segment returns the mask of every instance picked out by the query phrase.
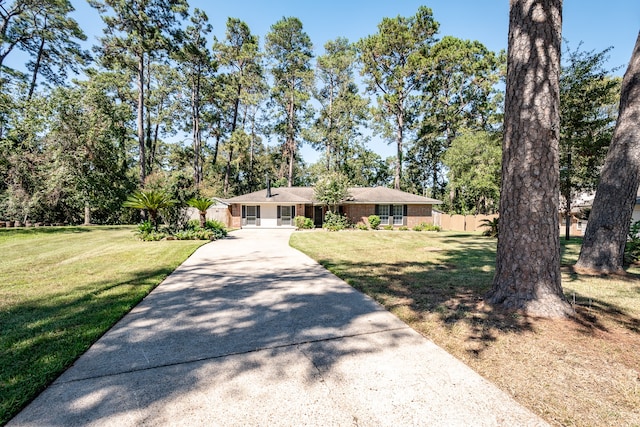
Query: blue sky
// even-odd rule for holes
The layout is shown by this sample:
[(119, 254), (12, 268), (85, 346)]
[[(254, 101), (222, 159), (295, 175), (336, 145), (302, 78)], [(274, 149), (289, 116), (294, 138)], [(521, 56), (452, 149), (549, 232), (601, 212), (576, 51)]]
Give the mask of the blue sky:
[[(285, 16), (295, 16), (301, 20), (314, 45), (316, 54), (322, 54), (324, 43), (342, 35), (352, 42), (375, 32), (382, 17), (409, 16), (415, 14), (420, 4), (432, 8), (434, 18), (440, 23), (439, 36), (450, 35), (465, 39), (479, 40), (492, 50), (507, 49), (509, 1), (505, 0), (434, 0), (423, 2), (411, 0), (325, 0), (321, 1), (293, 0), (188, 0), (192, 9), (198, 7), (206, 12), (214, 28), (214, 33), (218, 38), (223, 39), (227, 17), (235, 17), (247, 22), (253, 33), (260, 36), (261, 42), (274, 23)], [(563, 35), (574, 49), (582, 41), (584, 50), (600, 51), (610, 46), (614, 47), (610, 54), (609, 67), (621, 66), (616, 74), (623, 75), (640, 28), (640, 0), (565, 0), (563, 8)], [(71, 0), (76, 7), (75, 17), (89, 37), (90, 42), (95, 43), (96, 37), (101, 35), (102, 23), (96, 12), (82, 0)], [(374, 149), (384, 157), (393, 154), (393, 148), (378, 143)], [(315, 153), (306, 146), (302, 153), (307, 162), (314, 160)]]
[[(341, 35), (353, 41), (375, 32), (382, 17), (407, 16), (414, 15), (421, 4), (431, 8), (435, 19), (441, 24), (440, 36), (451, 35), (461, 38), (479, 40), (492, 50), (506, 49), (508, 25), (508, 0), (437, 0), (425, 1), (403, 0), (328, 0), (320, 1), (296, 0), (189, 0), (191, 8), (198, 7), (206, 12), (214, 28), (214, 32), (219, 38), (224, 37), (227, 16), (236, 17), (245, 21), (254, 33), (259, 35), (262, 41), (272, 25), (284, 16), (297, 16), (311, 38), (317, 53), (321, 53), (325, 42)], [(601, 50), (609, 46), (614, 46), (611, 56), (611, 65), (626, 65), (640, 27), (640, 0), (564, 0), (563, 35), (574, 47), (582, 40), (586, 50)], [(77, 10), (74, 15), (91, 39), (101, 34), (102, 24), (95, 11), (82, 0), (72, 0)]]

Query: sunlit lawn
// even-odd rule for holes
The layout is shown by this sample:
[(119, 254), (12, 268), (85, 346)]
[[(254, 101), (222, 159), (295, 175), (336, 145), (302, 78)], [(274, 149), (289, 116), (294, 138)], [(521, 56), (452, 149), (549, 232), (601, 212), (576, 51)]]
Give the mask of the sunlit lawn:
[(0, 425), (4, 424), (25, 404), (54, 379), (111, 326), (135, 305), (204, 242), (191, 241), (142, 242), (134, 238), (131, 227), (49, 227), (24, 229), (0, 229), (0, 403)]
[(577, 316), (566, 322), (527, 318), (511, 313), (501, 313), (484, 304), (482, 296), (490, 289), (494, 269), (496, 240), (475, 234), (445, 232), (381, 231), (354, 231), (334, 233), (315, 231), (293, 233), (290, 244), (317, 260), (353, 286), (373, 297), (414, 328), (459, 358), (552, 424), (584, 426), (620, 425), (640, 425), (640, 284), (638, 269), (632, 269), (629, 277), (590, 277), (574, 275), (570, 267), (578, 257), (580, 241), (563, 242), (563, 285), (567, 298), (575, 304)]

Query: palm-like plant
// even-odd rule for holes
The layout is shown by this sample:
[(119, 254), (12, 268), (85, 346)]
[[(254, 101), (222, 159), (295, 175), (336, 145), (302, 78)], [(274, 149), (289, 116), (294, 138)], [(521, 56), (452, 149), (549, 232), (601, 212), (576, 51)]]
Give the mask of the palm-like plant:
[(198, 210), (200, 217), (200, 227), (205, 228), (206, 221), (206, 217), (207, 209), (213, 205), (214, 201), (208, 198), (193, 198), (187, 201), (187, 203), (190, 206)]
[(492, 237), (497, 237), (498, 235), (498, 230), (499, 218), (495, 218), (490, 220), (486, 219), (482, 220), (482, 222), (481, 226), (486, 227), (488, 228), (483, 232), (484, 237), (485, 236)]
[(137, 191), (130, 195), (123, 204), (123, 207), (146, 210), (149, 214), (150, 220), (154, 225), (156, 232), (158, 228), (158, 212), (162, 209), (168, 208), (172, 206), (176, 203), (166, 192), (154, 190), (149, 190), (147, 191)]

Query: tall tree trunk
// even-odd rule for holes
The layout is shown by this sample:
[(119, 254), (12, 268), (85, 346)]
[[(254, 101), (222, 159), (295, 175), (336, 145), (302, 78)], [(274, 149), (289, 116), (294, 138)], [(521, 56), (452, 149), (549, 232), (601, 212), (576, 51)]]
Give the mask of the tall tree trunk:
[(255, 129), (256, 114), (254, 112), (251, 116), (251, 132), (249, 154), (249, 159), (248, 182), (248, 192), (254, 192), (254, 187), (253, 183), (254, 181), (254, 148), (256, 136)]
[(221, 136), (220, 125), (218, 122), (218, 128), (215, 133), (215, 141), (213, 153), (212, 158), (212, 166), (216, 166), (217, 160), (219, 149), (220, 142)]
[(203, 177), (202, 166), (202, 150), (200, 124), (200, 78), (198, 74), (193, 85), (192, 92), (192, 134), (194, 154), (194, 161), (193, 165), (194, 169), (194, 182), (197, 189), (199, 187)]
[(292, 87), (291, 99), (290, 99), (288, 115), (288, 122), (287, 139), (286, 143), (288, 148), (288, 187), (293, 187), (294, 160), (295, 162), (295, 139), (294, 134), (295, 126), (294, 128), (295, 112), (295, 102)]
[(329, 100), (328, 113), (329, 119), (327, 136), (326, 145), (326, 170), (329, 171), (331, 170), (331, 161), (332, 147), (337, 147), (337, 141), (332, 140), (333, 134), (333, 106), (334, 86), (333, 79), (330, 84), (329, 93)]
[[(239, 83), (237, 87), (235, 100), (234, 101), (234, 108), (232, 117), (231, 130), (230, 134), (233, 135), (237, 127), (237, 120), (239, 111), (240, 103), (240, 98), (242, 90), (242, 85)], [(228, 151), (228, 156), (225, 170), (224, 187), (224, 194), (226, 195), (228, 191), (230, 181), (231, 171), (231, 165), (233, 158), (233, 147), (230, 143), (230, 147)]]
[(34, 64), (34, 68), (32, 73), (32, 77), (28, 93), (28, 100), (31, 100), (37, 83), (37, 78), (41, 64), (45, 44), (45, 40), (44, 36), (42, 36), (38, 50), (38, 53)]
[(562, 196), (564, 197), (566, 204), (564, 215), (565, 219), (565, 240), (570, 240), (571, 219), (572, 199), (571, 179), (572, 175), (572, 165), (571, 146), (569, 146), (567, 156), (567, 163), (566, 178), (565, 182), (561, 187)]
[(618, 119), (604, 165), (588, 222), (580, 255), (576, 267), (577, 271), (599, 273), (623, 273), (624, 250), (640, 180), (640, 104), (640, 31), (629, 64), (623, 79), (621, 93)]
[(402, 172), (403, 150), (402, 148), (404, 136), (403, 134), (404, 130), (404, 111), (400, 111), (400, 112), (396, 118), (397, 122), (396, 137), (397, 158), (396, 165), (395, 176), (393, 180), (393, 186), (396, 190), (400, 190), (400, 182), (402, 179)]
[(89, 202), (90, 201), (85, 201), (84, 206), (84, 221), (83, 225), (87, 226), (90, 225), (91, 225), (91, 208)]
[(495, 275), (492, 288), (486, 297), (486, 301), (508, 310), (520, 310), (529, 315), (548, 317), (565, 317), (573, 311), (564, 297), (561, 286), (559, 230), (559, 88), (562, 0), (511, 0), (508, 48), (508, 63), (506, 87), (499, 232)]
[(140, 185), (144, 187), (145, 180), (147, 175), (146, 162), (147, 157), (145, 147), (144, 118), (144, 101), (145, 97), (144, 78), (145, 65), (144, 62), (144, 54), (139, 54), (138, 59), (138, 73), (137, 77), (138, 93), (137, 118), (137, 132), (139, 147), (140, 179)]

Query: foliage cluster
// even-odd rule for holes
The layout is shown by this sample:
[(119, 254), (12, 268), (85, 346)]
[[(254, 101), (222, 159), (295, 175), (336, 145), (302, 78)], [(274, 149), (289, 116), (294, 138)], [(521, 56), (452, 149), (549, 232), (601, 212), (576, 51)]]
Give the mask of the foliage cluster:
[(625, 245), (624, 256), (624, 260), (626, 264), (630, 264), (635, 263), (640, 259), (640, 221), (636, 221), (631, 224), (628, 235), (627, 241)]
[(489, 237), (493, 237), (497, 238), (498, 234), (499, 218), (495, 218), (490, 220), (485, 218), (482, 222), (481, 226), (487, 228), (483, 231), (483, 235)]
[[(185, 221), (183, 215), (172, 214), (171, 209), (178, 204), (165, 192), (151, 190), (147, 191), (137, 191), (128, 198), (123, 206), (135, 209), (141, 209), (149, 213), (150, 219), (139, 224), (137, 230), (137, 234), (142, 241), (156, 241), (164, 239), (191, 240), (216, 240), (226, 237), (227, 233), (225, 225), (218, 220), (206, 220), (206, 210), (214, 203), (210, 199), (202, 198), (190, 198), (187, 203), (191, 206), (199, 210), (200, 220)], [(158, 223), (161, 213), (165, 218), (165, 225), (159, 230)], [(177, 217), (182, 219), (178, 222), (170, 222)]]
[[(479, 42), (438, 34), (440, 27), (431, 9), (422, 6), (411, 16), (384, 17), (371, 34), (352, 44), (344, 38), (326, 41), (323, 53), (314, 58), (313, 42), (297, 17), (283, 18), (272, 25), (261, 48), (257, 35), (240, 19), (228, 18), (225, 38), (211, 37), (212, 27), (204, 10), (189, 11), (185, 0), (148, 0), (137, 13), (123, 3), (101, 0), (90, 1), (105, 22), (104, 33), (90, 53), (78, 44), (87, 38), (78, 23), (70, 17), (69, 2), (28, 2), (12, 0), (2, 3), (7, 12), (0, 21), (7, 34), (0, 42), (3, 92), (0, 107), (0, 219), (68, 223), (137, 223), (136, 211), (123, 209), (123, 202), (134, 189), (165, 190), (177, 205), (161, 214), (175, 232), (184, 229), (186, 203), (200, 194), (230, 196), (260, 189), (266, 174), (278, 185), (318, 185), (327, 204), (333, 211), (347, 181), (354, 186), (394, 186), (444, 200), (446, 210), (461, 213), (494, 212), (497, 206), (503, 95), (500, 82), (505, 72), (505, 53), (491, 51)], [(603, 65), (608, 51), (588, 52), (570, 51), (562, 71), (561, 151), (563, 194), (569, 206), (574, 192), (593, 187), (611, 131), (619, 83)], [(367, 145), (372, 131), (397, 147), (396, 155), (384, 160)], [(323, 154), (318, 162), (307, 166), (298, 152), (303, 140)], [(9, 60), (19, 51), (29, 57), (25, 70), (11, 69)], [(85, 79), (67, 82), (70, 71), (84, 72)], [(271, 135), (277, 135), (280, 145), (270, 146), (264, 142)], [(358, 85), (358, 69), (363, 76), (364, 90)], [(38, 24), (45, 21), (51, 23), (45, 32)]]
[(441, 227), (438, 226), (433, 224), (425, 223), (420, 223), (412, 228), (412, 230), (417, 231), (437, 231), (437, 232), (441, 231)]
[(321, 177), (316, 183), (314, 187), (314, 194), (316, 199), (328, 207), (329, 211), (336, 213), (338, 208), (338, 205), (349, 196), (348, 188), (349, 186), (349, 180), (343, 173), (334, 172)]
[(349, 219), (346, 215), (341, 215), (338, 213), (334, 213), (329, 211), (325, 215), (324, 223), (323, 224), (323, 228), (329, 231), (338, 231), (346, 229), (351, 227), (352, 225)]
[(381, 220), (379, 216), (377, 215), (370, 215), (368, 218), (368, 222), (370, 227), (375, 230), (378, 228), (381, 222)]
[(294, 224), (297, 229), (310, 229), (314, 228), (314, 224), (313, 219), (302, 216), (296, 216), (294, 219)]

